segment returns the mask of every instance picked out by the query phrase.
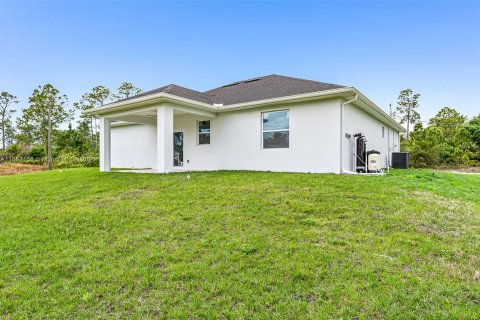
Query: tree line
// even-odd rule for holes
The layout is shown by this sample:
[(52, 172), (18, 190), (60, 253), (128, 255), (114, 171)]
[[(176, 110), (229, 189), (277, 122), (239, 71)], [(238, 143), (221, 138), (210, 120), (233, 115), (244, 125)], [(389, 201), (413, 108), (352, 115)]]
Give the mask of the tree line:
[[(75, 128), (72, 124), (75, 111), (82, 111), (102, 106), (107, 103), (122, 100), (141, 93), (141, 89), (128, 82), (123, 82), (114, 92), (102, 85), (93, 88), (70, 106), (67, 96), (62, 94), (50, 84), (37, 87), (29, 98), (27, 107), (22, 109), (15, 126), (12, 120), (19, 102), (17, 97), (5, 91), (0, 93), (0, 135), (3, 155), (24, 155), (33, 158), (46, 158), (50, 167), (51, 158), (65, 155), (98, 157), (99, 149), (99, 135), (98, 118), (81, 114)], [(480, 166), (480, 114), (470, 119), (449, 107), (442, 107), (435, 116), (426, 122), (422, 122), (418, 110), (420, 105), (419, 100), (421, 95), (407, 88), (399, 93), (396, 111), (389, 114), (406, 127), (407, 131), (401, 138), (401, 150), (410, 152), (410, 163), (415, 167), (456, 166)], [(61, 131), (60, 126), (68, 122), (68, 128)]]
[[(397, 104), (396, 112), (390, 115), (398, 119), (400, 123), (406, 125), (407, 132), (401, 139), (401, 150), (406, 151), (410, 153), (410, 162), (412, 166), (417, 167), (460, 166), (480, 166), (480, 114), (477, 115), (470, 119), (453, 108), (449, 107), (443, 107), (430, 119), (426, 123), (422, 122), (418, 111), (420, 94), (414, 92), (410, 89), (405, 89), (400, 92)], [(414, 130), (409, 130), (412, 125)]]
[[(0, 93), (0, 135), (2, 146), (3, 156), (25, 156), (33, 158), (46, 158), (50, 168), (52, 157), (65, 156), (89, 156), (98, 157), (99, 147), (99, 126), (97, 117), (81, 114), (74, 128), (73, 123), (75, 111), (83, 111), (102, 106), (108, 103), (128, 98), (143, 92), (130, 82), (123, 82), (114, 92), (102, 85), (97, 86), (82, 95), (81, 99), (70, 105), (67, 96), (61, 93), (51, 83), (36, 87), (28, 100), (28, 106), (22, 109), (15, 126), (12, 120), (13, 115), (18, 112), (15, 108), (21, 103), (16, 96), (5, 91)], [(68, 123), (68, 129), (60, 130), (61, 125)]]

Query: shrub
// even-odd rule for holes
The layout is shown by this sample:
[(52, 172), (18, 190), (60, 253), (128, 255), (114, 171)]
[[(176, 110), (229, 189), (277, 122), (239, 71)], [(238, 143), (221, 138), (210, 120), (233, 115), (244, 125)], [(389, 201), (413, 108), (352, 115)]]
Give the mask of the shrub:
[(28, 152), (28, 157), (38, 159), (43, 158), (46, 156), (45, 153), (44, 148), (43, 148), (39, 146), (33, 146), (29, 153)]
[(20, 145), (16, 144), (12, 144), (7, 147), (6, 152), (10, 155), (18, 155), (20, 152)]
[(6, 149), (6, 150), (0, 153), (0, 156), (7, 157), (13, 157), (22, 156), (26, 154), (28, 150), (27, 147), (24, 146), (20, 144), (10, 144)]
[(94, 154), (88, 154), (79, 156), (73, 153), (64, 152), (57, 157), (52, 160), (52, 163), (55, 168), (66, 168), (89, 167), (99, 167), (99, 156)]

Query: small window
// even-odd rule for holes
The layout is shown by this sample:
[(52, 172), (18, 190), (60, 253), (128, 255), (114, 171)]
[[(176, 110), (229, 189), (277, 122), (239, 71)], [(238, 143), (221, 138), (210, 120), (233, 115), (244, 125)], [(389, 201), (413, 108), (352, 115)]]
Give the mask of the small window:
[(385, 129), (382, 125), (382, 138), (385, 138), (385, 130), (383, 129)]
[(275, 148), (289, 148), (289, 110), (281, 111), (268, 112), (262, 113), (262, 133), (263, 147), (264, 149)]
[(210, 144), (210, 121), (208, 120), (204, 121), (198, 121), (198, 143), (199, 145)]

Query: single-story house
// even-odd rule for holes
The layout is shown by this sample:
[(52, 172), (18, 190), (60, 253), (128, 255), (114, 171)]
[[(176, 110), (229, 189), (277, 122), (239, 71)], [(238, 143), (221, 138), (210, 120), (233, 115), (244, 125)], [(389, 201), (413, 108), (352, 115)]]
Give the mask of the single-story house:
[(205, 92), (201, 92), (172, 84), (119, 101), (86, 111), (85, 114), (98, 116), (100, 120), (100, 171), (108, 171), (112, 168), (128, 168), (147, 169), (161, 173), (185, 170), (250, 170), (296, 172), (339, 173), (354, 170), (354, 148), (352, 135), (363, 132), (367, 139), (367, 149), (380, 151), (383, 168), (389, 164), (391, 152), (399, 151), (400, 141), (398, 135), (406, 130), (381, 109), (356, 89), (351, 87), (283, 76), (274, 74), (232, 83)]

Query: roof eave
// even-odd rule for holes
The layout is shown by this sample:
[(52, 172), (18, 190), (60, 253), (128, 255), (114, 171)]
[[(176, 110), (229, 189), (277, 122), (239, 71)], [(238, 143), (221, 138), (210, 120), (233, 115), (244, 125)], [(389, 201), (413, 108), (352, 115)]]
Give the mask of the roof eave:
[(348, 92), (353, 88), (347, 87), (342, 87), (342, 88), (320, 91), (311, 92), (302, 94), (267, 99), (235, 104), (227, 105), (221, 108), (219, 112), (247, 109), (266, 106), (276, 104), (309, 101), (319, 99), (319, 98), (324, 99), (339, 97), (343, 96), (343, 95)]
[(155, 104), (168, 103), (172, 103), (177, 105), (190, 107), (212, 112), (225, 112), (248, 109), (267, 106), (277, 104), (302, 102), (320, 99), (339, 98), (344, 97), (348, 94), (357, 94), (360, 100), (367, 105), (377, 114), (379, 119), (391, 125), (400, 132), (406, 132), (406, 129), (393, 119), (379, 107), (354, 87), (342, 87), (334, 89), (287, 96), (228, 105), (221, 107), (216, 107), (210, 104), (197, 101), (162, 92), (113, 103), (100, 107), (83, 111), (82, 113), (86, 115), (103, 115), (120, 111), (123, 111), (139, 107), (154, 106)]
[(101, 115), (135, 108), (164, 103), (171, 103), (183, 106), (199, 108), (200, 109), (209, 111), (216, 110), (212, 105), (205, 103), (189, 99), (166, 93), (163, 92), (144, 96), (127, 100), (116, 102), (100, 107), (87, 110), (83, 111), (82, 114), (89, 115)]
[(288, 96), (242, 103), (229, 105), (225, 106), (218, 110), (218, 112), (223, 112), (247, 109), (285, 103), (293, 103), (309, 101), (313, 100), (345, 97), (348, 94), (357, 94), (362, 101), (364, 103), (377, 114), (379, 119), (393, 127), (400, 132), (406, 132), (406, 129), (392, 118), (379, 107), (354, 87), (344, 87), (340, 88), (328, 90)]
[(378, 114), (381, 119), (385, 120), (385, 122), (389, 124), (393, 127), (400, 132), (406, 132), (406, 129), (395, 120), (382, 109), (373, 102), (354, 87), (351, 87), (352, 92), (353, 92), (358, 95), (359, 99), (364, 103), (369, 106), (372, 110)]

